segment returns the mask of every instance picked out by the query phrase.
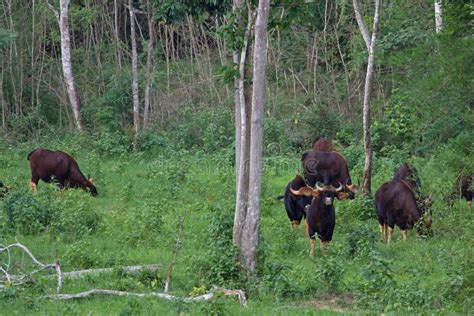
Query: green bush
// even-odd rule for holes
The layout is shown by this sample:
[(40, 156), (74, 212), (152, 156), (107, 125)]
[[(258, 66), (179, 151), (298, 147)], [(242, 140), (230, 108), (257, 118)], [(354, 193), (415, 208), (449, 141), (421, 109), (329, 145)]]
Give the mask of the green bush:
[(392, 302), (393, 296), (393, 289), (397, 287), (394, 278), (394, 274), (392, 266), (392, 262), (382, 257), (381, 254), (374, 250), (367, 253), (366, 255), (362, 260), (364, 264), (358, 280), (352, 280), (353, 283), (351, 284), (352, 290), (356, 293), (357, 303), (362, 306), (380, 312), (384, 311), (386, 306)]
[(369, 255), (367, 254), (372, 251), (377, 241), (380, 237), (374, 229), (375, 223), (369, 222), (371, 223), (363, 222), (351, 228), (348, 238), (348, 245), (347, 249), (348, 255), (352, 258)]
[(376, 214), (374, 202), (374, 198), (367, 196), (363, 196), (357, 193), (355, 199), (338, 203), (338, 213), (344, 218), (361, 221), (372, 221), (376, 218)]
[[(334, 253), (330, 252), (324, 256), (317, 258), (316, 263), (316, 273), (318, 277), (321, 281), (325, 288), (327, 292), (331, 293), (335, 293), (339, 292), (343, 290), (343, 283), (345, 271), (344, 265), (342, 260), (338, 253)], [(332, 252), (336, 249), (331, 249)]]
[(102, 262), (102, 259), (99, 250), (93, 246), (92, 242), (82, 240), (74, 243), (69, 246), (63, 255), (60, 259), (63, 263), (63, 266), (67, 266), (69, 270), (70, 269), (87, 269), (99, 266)]
[(201, 284), (205, 284), (209, 286), (215, 285), (233, 287), (242, 285), (243, 277), (243, 272), (238, 259), (238, 248), (234, 245), (232, 241), (233, 213), (220, 208), (216, 208), (207, 211), (206, 219), (209, 226), (201, 237), (206, 246), (203, 251), (202, 255), (193, 257), (194, 264), (189, 267), (189, 270), (197, 273), (201, 280)]
[(208, 110), (198, 111), (189, 108), (183, 111), (180, 118), (168, 124), (165, 135), (170, 140), (169, 143), (174, 145), (177, 150), (187, 149), (185, 150), (201, 151), (205, 153), (211, 153), (233, 146), (234, 126), (231, 119), (231, 112), (226, 108), (222, 106), (215, 110)]
[[(59, 236), (66, 241), (73, 241), (84, 237), (85, 236), (96, 232), (100, 223), (100, 216), (90, 205), (89, 197), (87, 193), (77, 190), (68, 190), (64, 192), (62, 196), (55, 200), (58, 210), (57, 215), (51, 226), (51, 234), (54, 235)], [(88, 198), (84, 198), (86, 194)]]
[(39, 234), (46, 231), (56, 219), (58, 215), (58, 209), (51, 204), (47, 199), (42, 199), (34, 197), (26, 191), (15, 191), (8, 195), (2, 202), (2, 211), (0, 227), (4, 233), (31, 235)]
[(275, 299), (280, 300), (286, 299), (297, 296), (301, 291), (296, 281), (291, 279), (289, 275), (290, 267), (286, 264), (275, 262), (267, 262), (262, 270), (262, 276), (260, 280), (260, 287), (263, 293), (267, 293), (269, 292), (273, 293)]

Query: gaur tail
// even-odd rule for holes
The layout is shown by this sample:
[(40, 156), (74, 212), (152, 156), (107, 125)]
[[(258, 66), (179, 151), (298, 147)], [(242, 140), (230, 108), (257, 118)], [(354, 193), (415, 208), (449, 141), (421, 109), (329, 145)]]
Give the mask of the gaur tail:
[(36, 149), (32, 151), (28, 154), (27, 159), (28, 161), (30, 157), (37, 149)]
[(279, 195), (281, 196), (277, 196), (275, 199), (279, 201), (283, 200), (284, 199), (284, 195)]

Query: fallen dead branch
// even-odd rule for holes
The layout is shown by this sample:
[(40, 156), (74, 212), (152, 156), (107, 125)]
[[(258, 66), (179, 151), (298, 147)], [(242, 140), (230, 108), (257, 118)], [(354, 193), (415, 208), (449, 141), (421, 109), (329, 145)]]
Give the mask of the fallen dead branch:
[[(6, 253), (8, 258), (6, 263), (0, 262), (0, 284), (2, 289), (6, 283), (10, 284), (15, 286), (20, 285), (32, 280), (34, 275), (44, 270), (51, 269), (56, 271), (57, 277), (57, 292), (59, 292), (62, 286), (62, 276), (61, 267), (59, 261), (51, 264), (44, 264), (39, 261), (36, 258), (26, 246), (20, 243), (16, 239), (16, 243), (6, 246), (0, 245), (0, 253)], [(18, 248), (28, 255), (34, 263), (40, 267), (33, 271), (29, 272), (25, 272), (21, 274), (16, 275), (11, 273), (14, 267), (11, 263), (11, 249)]]
[[(89, 269), (62, 273), (59, 261), (51, 264), (46, 264), (42, 263), (33, 255), (29, 249), (17, 240), (16, 243), (6, 246), (0, 245), (0, 253), (7, 253), (7, 263), (0, 262), (0, 290), (4, 289), (7, 285), (20, 285), (33, 280), (34, 275), (44, 270), (50, 269), (55, 270), (57, 277), (57, 292), (59, 293), (61, 289), (63, 279), (76, 279), (88, 275), (95, 275), (114, 272), (114, 268)], [(187, 303), (212, 300), (216, 295), (233, 296), (237, 296), (242, 306), (247, 306), (247, 300), (245, 294), (242, 290), (236, 290), (224, 289), (215, 287), (211, 292), (201, 295), (193, 297), (183, 297), (175, 296), (165, 293), (154, 292), (148, 293), (137, 293), (104, 289), (94, 289), (74, 294), (53, 294), (44, 296), (41, 298), (59, 300), (68, 300), (84, 298), (91, 296), (98, 295), (119, 296), (145, 298), (157, 298), (174, 301), (181, 301)], [(22, 250), (39, 268), (33, 271), (20, 274), (12, 274), (11, 272), (14, 268), (19, 269), (12, 264), (11, 257), (11, 250), (15, 248)], [(166, 279), (165, 291), (169, 290), (169, 285), (172, 271), (175, 263), (179, 248), (181, 235), (182, 225), (177, 238), (173, 259), (169, 267)], [(144, 270), (155, 271), (162, 267), (153, 263), (152, 265), (127, 266), (120, 268), (124, 271), (130, 273), (137, 273)], [(42, 278), (51, 278), (55, 276), (45, 276)]]
[[(149, 271), (154, 272), (160, 269), (162, 266), (155, 264), (150, 264), (148, 265), (143, 265), (127, 266), (116, 268), (104, 268), (90, 269), (80, 270), (68, 272), (63, 272), (62, 275), (63, 279), (76, 279), (84, 277), (90, 275), (97, 275), (102, 274), (111, 273), (118, 270), (121, 270), (127, 273), (134, 274), (144, 271)], [(47, 278), (51, 278), (53, 276), (47, 276)]]
[(148, 293), (137, 293), (104, 289), (93, 289), (75, 294), (58, 294), (42, 296), (46, 299), (66, 300), (80, 299), (96, 295), (119, 296), (145, 298), (157, 298), (174, 301), (180, 301), (188, 303), (204, 301), (208, 301), (214, 298), (217, 294), (221, 293), (225, 296), (237, 296), (241, 305), (243, 306), (247, 306), (247, 300), (245, 294), (242, 290), (216, 289), (215, 291), (194, 297), (183, 297), (175, 296), (165, 293), (154, 292)]

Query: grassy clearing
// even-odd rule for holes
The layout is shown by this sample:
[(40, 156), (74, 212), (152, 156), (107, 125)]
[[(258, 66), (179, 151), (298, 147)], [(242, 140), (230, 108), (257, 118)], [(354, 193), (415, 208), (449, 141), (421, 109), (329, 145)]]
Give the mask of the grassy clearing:
[[(258, 281), (245, 279), (236, 260), (236, 251), (231, 242), (234, 196), (234, 175), (229, 155), (196, 155), (188, 153), (141, 153), (102, 158), (97, 152), (65, 147), (60, 148), (74, 154), (84, 172), (94, 175), (100, 195), (95, 199), (80, 190), (57, 191), (54, 186), (40, 182), (38, 194), (28, 193), (30, 172), (26, 156), (31, 147), (25, 147), (5, 148), (0, 154), (1, 180), (12, 187), (11, 193), (21, 197), (31, 197), (38, 202), (37, 209), (55, 214), (47, 225), (34, 232), (22, 231), (37, 224), (33, 216), (21, 225), (7, 221), (5, 207), (15, 202), (7, 197), (2, 202), (0, 243), (9, 244), (16, 237), (44, 262), (60, 260), (65, 271), (86, 268), (158, 263), (163, 267), (160, 271), (132, 276), (116, 272), (110, 275), (80, 280), (65, 280), (63, 293), (73, 293), (93, 288), (105, 288), (136, 292), (162, 291), (167, 268), (171, 261), (180, 223), (184, 226), (177, 263), (171, 279), (171, 293), (184, 296), (205, 292), (213, 285), (245, 289), (250, 299), (249, 307), (243, 310), (235, 299), (220, 298), (212, 302), (191, 304), (146, 299), (98, 297), (72, 302), (59, 302), (39, 299), (42, 295), (54, 293), (54, 281), (39, 280), (26, 288), (11, 288), (1, 294), (0, 307), (4, 314), (146, 314), (304, 314), (308, 313), (327, 314), (396, 311), (406, 313), (467, 313), (473, 310), (472, 293), (473, 276), (473, 215), (459, 199), (449, 208), (437, 186), (437, 164), (427, 160), (416, 161), (427, 192), (435, 192), (433, 215), (434, 237), (426, 240), (410, 234), (408, 242), (402, 242), (400, 232), (396, 229), (393, 244), (387, 246), (379, 242), (378, 229), (371, 200), (359, 198), (353, 201), (336, 202), (337, 223), (330, 254), (322, 259), (317, 251), (314, 259), (309, 257), (309, 244), (302, 227), (292, 230), (281, 202), (274, 200), (282, 192), (288, 180), (298, 172), (299, 162), (297, 155), (267, 158), (261, 210), (261, 249)], [(375, 188), (390, 178), (396, 163), (379, 158), (376, 162), (374, 184)], [(18, 262), (26, 262), (24, 257), (17, 257)]]

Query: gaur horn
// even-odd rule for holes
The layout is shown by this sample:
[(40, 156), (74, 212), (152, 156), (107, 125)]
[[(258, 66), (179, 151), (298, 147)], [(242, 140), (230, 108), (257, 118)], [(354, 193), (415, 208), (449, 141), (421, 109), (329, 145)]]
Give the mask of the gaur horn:
[(313, 194), (313, 189), (307, 186), (303, 187), (302, 186), (299, 190), (295, 190), (291, 188), (290, 187), (290, 191), (293, 195), (298, 196), (303, 196), (301, 195), (308, 196), (312, 196)]
[(335, 192), (340, 192), (343, 188), (343, 186), (341, 182), (339, 187), (335, 189), (337, 191)]
[(355, 193), (357, 189), (357, 187), (353, 184), (346, 184), (346, 186), (351, 192)]
[(316, 182), (316, 190), (319, 192), (321, 192), (325, 190), (325, 187), (320, 187), (318, 182), (317, 184)]

